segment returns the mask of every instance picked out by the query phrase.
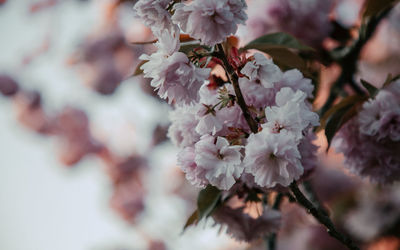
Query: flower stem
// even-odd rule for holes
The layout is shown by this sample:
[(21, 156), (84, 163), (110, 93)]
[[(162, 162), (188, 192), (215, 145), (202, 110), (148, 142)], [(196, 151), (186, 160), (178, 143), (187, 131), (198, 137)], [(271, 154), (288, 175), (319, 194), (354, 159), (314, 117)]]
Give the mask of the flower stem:
[(234, 88), (235, 94), (237, 98), (237, 102), (241, 109), (243, 113), (243, 115), (247, 122), (250, 128), (253, 133), (257, 133), (258, 131), (258, 125), (251, 115), (250, 111), (249, 111), (239, 86), (238, 79), (238, 77), (233, 68), (228, 61), (222, 45), (223, 44), (218, 44), (217, 46), (218, 50), (217, 55), (219, 55), (219, 60), (220, 58), (223, 62), (223, 66), (227, 74), (229, 80), (232, 84)]
[(351, 239), (338, 232), (329, 217), (322, 211), (316, 208), (305, 196), (300, 190), (297, 185), (294, 181), (290, 186), (290, 188), (294, 195), (298, 203), (302, 206), (307, 209), (307, 211), (311, 214), (322, 224), (327, 228), (327, 231), (330, 235), (331, 236), (335, 238), (344, 244), (348, 249), (353, 250), (359, 250), (359, 248), (353, 243)]

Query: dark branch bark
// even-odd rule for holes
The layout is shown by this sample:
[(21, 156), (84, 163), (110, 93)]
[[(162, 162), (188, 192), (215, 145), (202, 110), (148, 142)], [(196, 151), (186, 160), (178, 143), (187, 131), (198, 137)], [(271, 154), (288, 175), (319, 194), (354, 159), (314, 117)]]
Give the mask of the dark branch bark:
[(341, 74), (332, 86), (332, 90), (329, 96), (327, 101), (324, 105), (319, 112), (321, 116), (329, 109), (337, 98), (338, 90), (341, 90), (345, 84), (349, 84), (350, 87), (359, 94), (366, 93), (359, 88), (354, 82), (353, 76), (357, 71), (357, 62), (359, 58), (361, 52), (365, 44), (367, 43), (374, 33), (381, 20), (386, 17), (392, 8), (388, 8), (375, 17), (372, 17), (370, 21), (364, 26), (360, 29), (359, 33), (359, 38), (349, 47), (343, 48), (341, 52), (335, 52), (343, 55), (335, 59), (340, 65), (342, 70)]
[(314, 216), (317, 220), (327, 228), (327, 231), (330, 235), (338, 240), (348, 247), (351, 250), (359, 250), (359, 249), (350, 239), (346, 237), (336, 230), (336, 229), (334, 225), (328, 216), (323, 212), (315, 207), (304, 195), (300, 190), (297, 185), (294, 181), (290, 186), (290, 188), (295, 196), (298, 203), (302, 206), (307, 209), (307, 213), (308, 212)]
[(229, 80), (232, 84), (234, 88), (235, 94), (237, 98), (237, 102), (240, 107), (247, 122), (250, 128), (253, 133), (257, 133), (258, 131), (258, 127), (257, 123), (253, 118), (246, 104), (238, 83), (238, 77), (233, 68), (230, 64), (227, 59), (222, 44), (217, 45), (219, 57), (223, 62), (224, 65), (223, 65), (225, 69)]

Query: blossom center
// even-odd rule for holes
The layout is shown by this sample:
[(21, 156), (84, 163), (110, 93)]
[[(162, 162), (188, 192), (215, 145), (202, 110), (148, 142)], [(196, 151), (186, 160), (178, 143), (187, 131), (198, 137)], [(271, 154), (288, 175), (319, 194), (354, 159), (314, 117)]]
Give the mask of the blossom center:
[(221, 154), (220, 150), (217, 150), (217, 154), (216, 155), (218, 159), (223, 160), (224, 156), (225, 155)]
[(277, 122), (275, 122), (273, 129), (272, 127), (272, 132), (275, 133), (280, 133), (281, 130), (284, 129), (284, 128), (285, 127)]

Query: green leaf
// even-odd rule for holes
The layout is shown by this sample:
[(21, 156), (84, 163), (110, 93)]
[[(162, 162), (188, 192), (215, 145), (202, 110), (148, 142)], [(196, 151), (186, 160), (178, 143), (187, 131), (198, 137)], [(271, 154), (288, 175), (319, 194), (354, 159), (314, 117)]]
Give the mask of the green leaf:
[(183, 232), (184, 231), (190, 226), (194, 224), (197, 224), (198, 220), (199, 222), (198, 214), (198, 210), (195, 210), (187, 220), (183, 228)]
[(320, 121), (321, 123), (320, 127), (316, 130), (319, 131), (325, 128), (325, 135), (327, 139), (328, 143), (327, 151), (328, 151), (332, 140), (337, 131), (348, 121), (357, 114), (358, 108), (362, 103), (368, 99), (368, 97), (364, 96), (357, 95), (353, 95), (345, 98), (335, 105), (328, 110), (323, 116)]
[(148, 62), (148, 60), (144, 60), (140, 62), (137, 66), (133, 74), (133, 76), (137, 76), (144, 73), (143, 72), (143, 71), (140, 67), (144, 64)]
[(199, 48), (203, 48), (204, 49), (203, 53), (204, 51), (208, 52), (210, 49), (209, 47), (202, 45), (201, 45), (198, 43), (188, 42), (190, 43), (181, 43), (181, 45), (179, 51), (180, 52), (184, 52), (182, 53), (189, 54), (191, 52), (195, 49)]
[(230, 94), (228, 90), (224, 85), (223, 87), (218, 90), (219, 97), (218, 98), (220, 101), (220, 105), (219, 110), (221, 110), (221, 109), (234, 104), (235, 98), (235, 96)]
[(198, 209), (197, 208), (198, 214), (198, 218), (199, 222), (202, 218), (209, 216), (218, 203), (221, 197), (221, 191), (219, 190), (215, 187), (211, 185), (208, 185), (207, 187), (199, 192), (197, 203)]
[(183, 53), (187, 54), (192, 51), (192, 50), (197, 48), (200, 47), (200, 44), (196, 43), (197, 44), (190, 43), (188, 44), (181, 44), (179, 51), (179, 52), (183, 52)]
[(379, 90), (374, 86), (370, 83), (362, 79), (361, 80), (362, 85), (366, 88), (369, 94), (369, 96), (373, 98), (377, 94)]
[(397, 2), (400, 0), (367, 0), (364, 6), (365, 6), (364, 9), (363, 20), (364, 20), (373, 16), (374, 16), (380, 12), (392, 6)]
[(325, 130), (325, 135), (327, 139), (328, 143), (327, 151), (329, 150), (331, 142), (333, 138), (336, 133), (340, 128), (342, 124), (342, 118), (347, 111), (352, 107), (350, 106), (344, 106), (346, 107), (340, 109), (329, 118), (326, 125)]
[(328, 143), (327, 151), (329, 150), (331, 142), (337, 131), (339, 131), (342, 126), (352, 118), (356, 115), (358, 110), (356, 105), (348, 105), (340, 109), (329, 118), (326, 125), (325, 129), (325, 133)]
[(273, 33), (262, 36), (252, 41), (246, 45), (243, 49), (247, 50), (248, 49), (256, 49), (263, 50), (267, 49), (284, 48), (288, 48), (302, 50), (314, 50), (314, 49), (310, 47), (305, 45), (292, 36), (286, 33), (282, 32), (277, 32), (279, 33)]
[(281, 48), (272, 48), (268, 49), (260, 50), (270, 55), (273, 59), (276, 64), (282, 68), (287, 69), (291, 69), (296, 68), (303, 72), (304, 71), (306, 71), (307, 65), (306, 67), (306, 62), (299, 56), (293, 52), (287, 49)]

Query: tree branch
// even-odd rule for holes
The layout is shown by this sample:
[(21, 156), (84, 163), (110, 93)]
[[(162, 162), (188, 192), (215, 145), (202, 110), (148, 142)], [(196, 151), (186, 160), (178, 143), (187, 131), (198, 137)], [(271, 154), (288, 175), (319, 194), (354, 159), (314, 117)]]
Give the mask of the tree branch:
[[(319, 113), (322, 115), (328, 110), (337, 98), (338, 90), (342, 89), (345, 84), (349, 84), (358, 94), (363, 93), (365, 94), (365, 91), (361, 90), (354, 82), (353, 76), (357, 69), (357, 62), (360, 55), (362, 49), (372, 36), (381, 20), (386, 17), (392, 8), (387, 8), (378, 15), (370, 19), (368, 23), (362, 26), (359, 31), (359, 37), (350, 47), (346, 47), (339, 51), (336, 51), (332, 56), (340, 65), (342, 70), (341, 74), (332, 86), (332, 90), (329, 96), (327, 101), (321, 109)], [(336, 57), (334, 54), (340, 55)]]
[(290, 188), (295, 196), (298, 203), (302, 206), (307, 209), (307, 213), (308, 212), (314, 216), (317, 220), (327, 228), (327, 231), (330, 235), (338, 240), (348, 247), (351, 250), (359, 250), (359, 248), (348, 238), (337, 231), (329, 217), (323, 212), (315, 207), (304, 195), (300, 190), (297, 185), (295, 181), (291, 183)]
[[(322, 211), (317, 209), (303, 194), (297, 186), (295, 181), (290, 185), (290, 189), (291, 189), (298, 203), (304, 207), (310, 213), (322, 224), (326, 226), (330, 235), (338, 240), (348, 247), (351, 250), (359, 250), (359, 248), (349, 239), (338, 232), (335, 228), (329, 217)], [(222, 45), (218, 44), (217, 46), (218, 50), (216, 54), (220, 60), (221, 59), (224, 65), (223, 66), (226, 72), (228, 77), (234, 88), (238, 103), (248, 124), (250, 128), (253, 133), (258, 133), (258, 123), (254, 120), (249, 111), (246, 104), (240, 89), (238, 81), (238, 77), (233, 68), (228, 61)], [(279, 206), (281, 197), (278, 196), (274, 206)], [(273, 245), (275, 248), (275, 239), (271, 239), (274, 241), (268, 241), (268, 245)]]
[(251, 115), (250, 111), (249, 111), (239, 86), (238, 79), (238, 77), (233, 68), (228, 61), (222, 45), (218, 44), (217, 46), (218, 50), (216, 53), (220, 56), (217, 57), (222, 60), (224, 65), (223, 66), (227, 74), (229, 80), (232, 84), (234, 88), (235, 94), (237, 98), (237, 102), (241, 109), (243, 113), (243, 115), (247, 122), (250, 128), (253, 133), (257, 133), (258, 131), (258, 125)]

